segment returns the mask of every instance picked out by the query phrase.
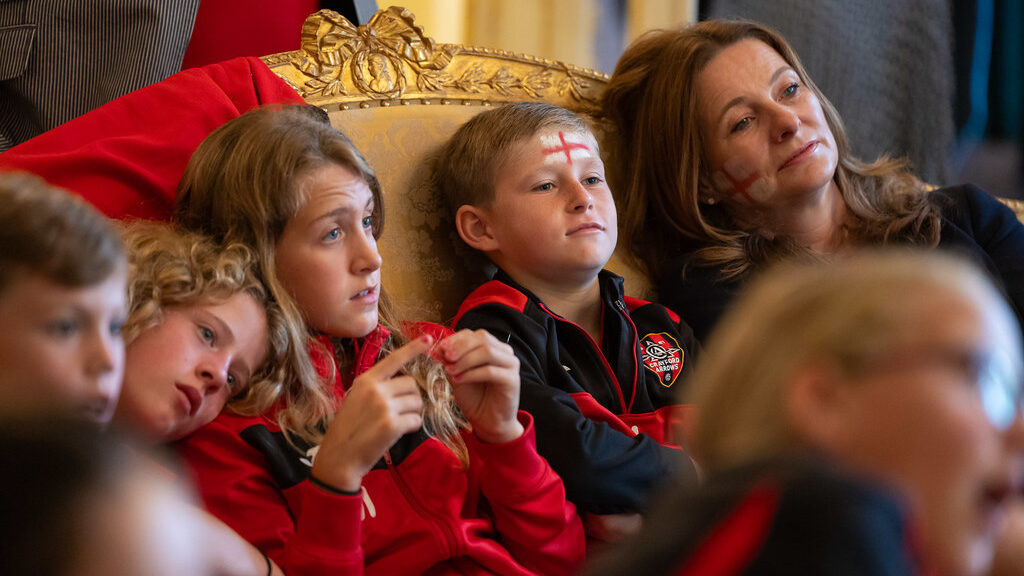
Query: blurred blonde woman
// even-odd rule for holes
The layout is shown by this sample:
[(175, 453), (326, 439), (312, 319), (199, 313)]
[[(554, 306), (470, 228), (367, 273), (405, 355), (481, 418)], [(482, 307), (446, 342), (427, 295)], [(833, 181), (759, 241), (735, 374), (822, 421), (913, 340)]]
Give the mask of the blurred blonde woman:
[(714, 332), (693, 381), (692, 401), (701, 408), (693, 434), (694, 448), (708, 475), (701, 492), (675, 495), (660, 508), (639, 539), (592, 574), (780, 574), (983, 574), (989, 566), (1002, 520), (1021, 481), (1024, 422), (1020, 416), (1020, 333), (1014, 315), (991, 283), (973, 266), (938, 253), (898, 253), (858, 255), (833, 265), (778, 267), (754, 282)]

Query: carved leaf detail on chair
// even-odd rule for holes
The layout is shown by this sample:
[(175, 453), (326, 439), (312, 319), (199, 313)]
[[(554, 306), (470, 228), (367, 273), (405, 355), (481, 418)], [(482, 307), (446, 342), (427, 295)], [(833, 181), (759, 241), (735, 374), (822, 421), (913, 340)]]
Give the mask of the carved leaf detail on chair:
[(567, 94), (571, 95), (574, 99), (582, 101), (589, 99), (583, 94), (590, 88), (590, 83), (572, 72), (567, 66), (564, 70), (566, 77), (559, 82), (557, 90), (559, 95), (563, 96)]
[(484, 81), (484, 77), (486, 73), (483, 63), (476, 63), (463, 72), (456, 81), (446, 87), (453, 87), (466, 92), (473, 93), (477, 93), (481, 91), (481, 85)]
[[(576, 103), (595, 104), (597, 90), (584, 78), (591, 78), (602, 84), (607, 78), (592, 71), (568, 66), (560, 62), (501, 51), (437, 43), (415, 24), (413, 14), (404, 8), (392, 7), (375, 14), (367, 24), (357, 27), (336, 12), (324, 9), (307, 17), (302, 29), (300, 48), (281, 62), (273, 56), (264, 59), (275, 66), (285, 63), (293, 72), (279, 71), (283, 77), (291, 76), (300, 94), (309, 102), (346, 102), (364, 105), (367, 100), (387, 100), (401, 98), (460, 97), (483, 101), (500, 101), (561, 98), (567, 106), (574, 107)], [(547, 93), (554, 86), (555, 95)]]
[[(472, 94), (480, 93), (486, 85), (502, 96), (510, 98), (525, 95), (532, 98), (541, 98), (544, 90), (551, 86), (550, 70), (542, 70), (529, 73), (522, 77), (515, 76), (508, 67), (499, 67), (489, 78), (483, 63), (476, 63), (468, 68), (457, 78), (446, 72), (424, 72), (419, 75), (417, 85), (420, 90), (440, 92), (446, 89), (453, 89)], [(582, 97), (577, 91), (576, 96)]]
[(429, 92), (439, 92), (446, 86), (454, 84), (454, 79), (452, 75), (443, 71), (429, 71), (418, 75), (417, 80), (417, 86), (420, 91)]
[(542, 70), (525, 75), (519, 84), (519, 88), (534, 98), (540, 98), (542, 92), (552, 85), (550, 81), (551, 70)]
[(415, 25), (413, 14), (404, 8), (392, 7), (376, 14), (366, 25), (355, 27), (338, 13), (328, 10), (321, 10), (307, 18), (302, 28), (300, 50), (292, 58), (292, 64), (305, 75), (311, 77), (300, 90), (302, 97), (329, 96), (348, 93), (343, 85), (343, 75), (346, 69), (350, 71), (352, 82), (362, 93), (381, 98), (393, 98), (401, 95), (406, 89), (405, 62), (419, 69), (441, 69), (448, 65), (459, 47), (446, 44), (439, 45), (431, 38), (425, 35), (421, 27)]

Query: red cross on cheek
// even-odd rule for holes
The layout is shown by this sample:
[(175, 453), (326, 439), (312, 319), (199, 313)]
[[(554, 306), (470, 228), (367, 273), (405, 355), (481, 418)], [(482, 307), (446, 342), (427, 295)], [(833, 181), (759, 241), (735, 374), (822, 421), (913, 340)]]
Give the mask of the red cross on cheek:
[(729, 176), (728, 177), (733, 186), (733, 191), (735, 194), (744, 198), (749, 202), (753, 202), (753, 200), (749, 193), (749, 189), (753, 183), (759, 179), (759, 174), (755, 171), (742, 180), (736, 180)]
[[(589, 154), (590, 148), (582, 143), (566, 141), (563, 131), (558, 131), (558, 145), (548, 148), (541, 149), (545, 156), (565, 153), (566, 162), (571, 165), (572, 163), (572, 156), (571, 151), (578, 149), (587, 151)], [(542, 139), (545, 144), (547, 139)]]

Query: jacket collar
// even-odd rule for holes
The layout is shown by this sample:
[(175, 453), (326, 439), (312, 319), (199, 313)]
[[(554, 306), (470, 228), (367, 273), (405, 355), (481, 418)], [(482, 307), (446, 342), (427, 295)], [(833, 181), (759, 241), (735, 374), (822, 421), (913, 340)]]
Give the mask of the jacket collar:
[[(624, 285), (623, 278), (605, 269), (599, 271), (598, 279), (602, 300), (608, 305), (614, 305), (615, 301), (624, 299)], [(540, 303), (543, 301), (529, 290), (518, 283), (509, 275), (506, 272), (499, 268), (492, 279), (508, 285), (527, 296), (532, 301)]]

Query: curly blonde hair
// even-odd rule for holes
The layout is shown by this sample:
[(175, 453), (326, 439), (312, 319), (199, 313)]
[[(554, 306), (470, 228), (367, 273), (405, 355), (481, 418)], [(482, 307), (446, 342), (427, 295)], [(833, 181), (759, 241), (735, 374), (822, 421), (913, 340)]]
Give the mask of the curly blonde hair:
[(254, 251), (236, 242), (221, 246), (208, 236), (180, 229), (165, 223), (137, 221), (124, 225), (122, 234), (128, 254), (129, 275), (128, 290), (129, 313), (122, 332), (128, 345), (143, 332), (159, 324), (164, 311), (169, 308), (207, 305), (220, 303), (239, 293), (248, 294), (265, 309), (269, 338), (267, 359), (254, 371), (249, 385), (229, 399), (229, 409), (240, 414), (260, 414), (271, 407), (293, 361), (290, 357), (289, 334), (283, 314), (257, 277), (257, 262)]
[(770, 239), (758, 231), (742, 229), (719, 205), (702, 204), (698, 199), (709, 196), (711, 179), (699, 125), (696, 77), (721, 50), (745, 39), (760, 40), (776, 51), (795, 71), (803, 84), (815, 94), (837, 145), (839, 162), (834, 178), (853, 221), (844, 228), (849, 241), (863, 245), (896, 242), (934, 247), (939, 241), (941, 209), (930, 201), (926, 186), (910, 172), (907, 161), (883, 157), (869, 164), (853, 157), (846, 130), (837, 111), (810, 78), (794, 51), (781, 35), (760, 23), (738, 20), (711, 20), (676, 29), (651, 31), (626, 48), (602, 97), (601, 113), (609, 135), (604, 145), (611, 160), (606, 164), (611, 187), (616, 196), (623, 239), (634, 262), (652, 277), (683, 252), (695, 251), (696, 261), (721, 268), (723, 278), (738, 275), (753, 267), (794, 255), (811, 256), (809, 250), (780, 235)]
[[(331, 419), (337, 409), (331, 386), (335, 375), (319, 376), (307, 351), (312, 334), (291, 294), (276, 277), (275, 249), (288, 221), (305, 201), (301, 186), (304, 177), (318, 169), (333, 165), (342, 166), (366, 182), (373, 197), (374, 210), (370, 223), (375, 238), (381, 235), (384, 221), (384, 204), (378, 179), (362, 155), (347, 137), (332, 127), (326, 113), (315, 106), (268, 106), (251, 111), (219, 127), (200, 144), (187, 166), (179, 186), (175, 218), (185, 228), (201, 231), (221, 240), (250, 246), (258, 255), (260, 278), (282, 310), (293, 338), (293, 353), (298, 359), (285, 386), (267, 393), (284, 401), (277, 417), (283, 432), (315, 445), (323, 438), (324, 424)], [(469, 456), (458, 430), (468, 425), (455, 404), (448, 377), (442, 365), (425, 355), (408, 363), (404, 369), (417, 380), (425, 403), (424, 428), (454, 451), (465, 465)], [(382, 290), (379, 308), (380, 323), (392, 333), (386, 351), (408, 342)], [(323, 353), (333, 355), (342, 371), (349, 372), (352, 360), (338, 344)]]

